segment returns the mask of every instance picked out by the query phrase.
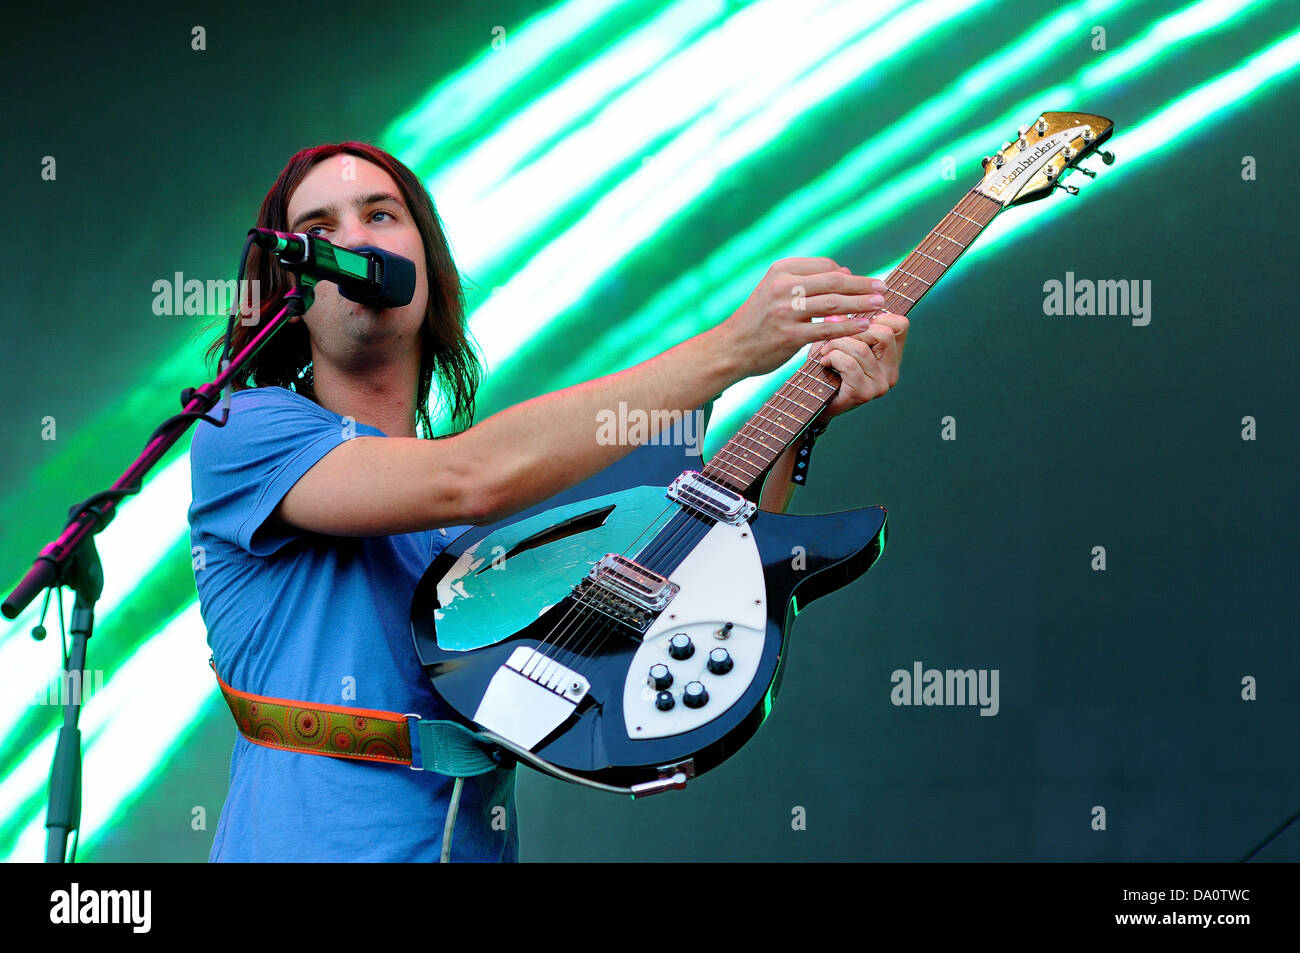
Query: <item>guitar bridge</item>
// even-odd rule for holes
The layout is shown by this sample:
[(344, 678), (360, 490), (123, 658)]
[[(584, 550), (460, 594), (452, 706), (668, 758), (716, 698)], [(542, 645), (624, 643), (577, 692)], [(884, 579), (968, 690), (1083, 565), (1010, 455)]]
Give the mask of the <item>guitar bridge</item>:
[(649, 612), (658, 612), (665, 608), (680, 588), (665, 577), (648, 570), (636, 563), (616, 553), (610, 553), (601, 559), (588, 574), (588, 578), (597, 586)]
[(573, 590), (573, 598), (579, 605), (593, 609), (636, 631), (638, 635), (644, 633), (663, 609), (669, 604), (679, 591), (680, 587), (665, 577), (655, 573), (616, 553), (611, 553), (602, 558)]

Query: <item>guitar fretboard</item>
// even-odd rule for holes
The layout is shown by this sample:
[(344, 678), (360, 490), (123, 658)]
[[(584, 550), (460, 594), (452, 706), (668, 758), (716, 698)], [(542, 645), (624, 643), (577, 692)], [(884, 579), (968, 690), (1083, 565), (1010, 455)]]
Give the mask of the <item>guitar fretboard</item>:
[[(839, 375), (832, 369), (809, 359), (708, 462), (702, 475), (743, 494), (757, 483), (786, 449), (832, 400), (839, 386)], [(955, 206), (886, 279), (885, 311), (904, 315), (931, 289), (1002, 208), (1000, 203), (972, 190)]]

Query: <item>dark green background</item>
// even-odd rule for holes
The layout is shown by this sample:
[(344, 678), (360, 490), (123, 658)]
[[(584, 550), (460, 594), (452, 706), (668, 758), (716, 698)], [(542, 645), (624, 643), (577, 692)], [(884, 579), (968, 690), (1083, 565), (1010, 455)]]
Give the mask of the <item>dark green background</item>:
[[(634, 804), (521, 772), (518, 791), (524, 860), (1234, 860), (1300, 807), (1296, 702), (1297, 455), (1295, 162), (1300, 85), (1276, 85), (1095, 200), (1085, 179), (1069, 213), (1008, 251), (961, 265), (914, 313), (900, 385), (886, 398), (838, 422), (819, 444), (809, 486), (799, 491), (792, 512), (814, 513), (884, 502), (893, 535), (886, 556), (864, 579), (801, 613), (775, 715), (739, 755), (683, 792)], [(293, 14), (276, 5), (33, 7), (5, 14), (5, 287), (0, 387), (1, 567), (12, 582), (59, 527), (63, 508), (112, 480), (172, 402), (139, 408), (138, 434), (88, 434), (105, 452), (61, 485), (33, 485), (30, 475), (61, 448), (39, 439), (39, 418), (54, 414), (62, 433), (80, 433), (156, 364), (194, 338), (196, 320), (152, 315), (152, 280), (233, 260), (264, 192), (290, 153), (316, 142), (375, 137), (438, 78), (457, 69), (488, 43), (493, 25), (521, 23), (535, 8), (508, 0), (484, 4), (317, 4)], [(908, 74), (886, 85), (863, 84), (853, 111), (790, 130), (773, 162), (730, 181), (677, 236), (676, 255), (629, 268), (588, 304), (602, 315), (744, 228), (766, 203), (897, 117), (1044, 9), (1019, 1), (985, 23), (934, 42)], [(94, 860), (205, 860), (226, 786), (233, 729), (220, 703), (117, 830), (86, 832), (85, 855)], [(1126, 124), (1296, 26), (1295, 10), (1281, 3), (1110, 93), (1073, 107), (1114, 118), (1119, 163)], [(934, 667), (999, 669), (1002, 711), (991, 719), (970, 708), (894, 708), (889, 673), (918, 661)], [(1125, 317), (1044, 317), (1042, 283), (1070, 271), (1080, 278), (1151, 280), (1152, 323), (1133, 328)], [(862, 268), (903, 255), (979, 174), (963, 167), (951, 192), (842, 248), (806, 250)], [(1145, 3), (1105, 21), (1113, 49), (1157, 11), (1180, 5)], [(1300, 860), (1300, 826), (1277, 838), (1260, 859)], [(539, 346), (537, 360), (559, 362), (581, 339)], [(206, 805), (209, 831), (189, 831), (189, 808)], [(208, 52), (189, 50), (189, 27), (207, 26)], [(58, 157), (58, 183), (40, 181), (41, 156)], [(1064, 77), (1094, 56), (1084, 35)], [(940, 418), (957, 417), (958, 440), (940, 441)], [(989, 116), (1024, 94), (1008, 76), (1008, 100), (988, 103)], [(1242, 677), (1258, 678), (1258, 701), (1240, 700)], [(1091, 548), (1106, 547), (1108, 571), (1090, 571)], [(502, 390), (513, 400), (532, 395), (522, 377)], [(1256, 157), (1258, 180), (1241, 180), (1242, 156)], [(1240, 439), (1244, 415), (1258, 420), (1258, 440)], [(1107, 831), (1090, 829), (1093, 806), (1106, 807)], [(807, 830), (791, 830), (794, 807), (806, 808)]]

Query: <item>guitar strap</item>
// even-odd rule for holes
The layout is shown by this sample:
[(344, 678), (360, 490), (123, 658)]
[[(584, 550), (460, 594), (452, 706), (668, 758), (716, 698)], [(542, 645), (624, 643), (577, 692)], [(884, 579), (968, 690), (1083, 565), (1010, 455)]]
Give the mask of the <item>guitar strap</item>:
[(418, 715), (304, 702), (251, 694), (234, 689), (221, 678), (211, 657), (209, 662), (239, 731), (249, 742), (276, 749), (348, 759), (408, 766), (411, 770), (429, 770), (455, 778), (476, 776), (501, 767), (513, 767), (513, 759), (496, 745), (481, 740), (473, 731), (453, 721), (421, 719)]

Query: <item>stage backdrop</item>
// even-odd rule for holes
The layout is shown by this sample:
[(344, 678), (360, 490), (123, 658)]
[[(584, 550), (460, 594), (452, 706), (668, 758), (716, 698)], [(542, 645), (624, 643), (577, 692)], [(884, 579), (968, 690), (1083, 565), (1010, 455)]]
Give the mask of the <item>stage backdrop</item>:
[[(521, 772), (518, 799), (524, 860), (1235, 860), (1299, 809), (1296, 622), (1296, 117), (1300, 112), (1300, 10), (1284, 0), (872, 0), (383, 4), (381, 5), (224, 3), (196, 15), (164, 6), (24, 7), (4, 29), (6, 263), (0, 387), (0, 572), (8, 592), (77, 501), (111, 483), (187, 387), (211, 376), (200, 359), (219, 300), (194, 309), (157, 290), (229, 278), (263, 194), (289, 155), (303, 146), (357, 137), (390, 148), (428, 182), (467, 284), (473, 331), (488, 370), (479, 414), (630, 365), (728, 317), (775, 259), (820, 254), (883, 278), (981, 175), (980, 160), (1045, 110), (1080, 110), (1113, 118), (1115, 161), (1039, 204), (1008, 210), (913, 314), (900, 384), (884, 398), (837, 422), (823, 439), (793, 513), (888, 505), (893, 536), (882, 561), (860, 581), (800, 613), (774, 712), (747, 748), (683, 792), (635, 803)], [(81, 860), (205, 860), (226, 791), (234, 727), (212, 680), (191, 569), (187, 437), (98, 540), (108, 579), (90, 647)], [(39, 860), (57, 712), (58, 604), (33, 642), (40, 601), (0, 631), (0, 857)], [(733, 387), (718, 404), (705, 449), (713, 451), (798, 364)], [(909, 680), (932, 669), (982, 672), (987, 695), (973, 704), (914, 704)], [(1288, 829), (1258, 858), (1300, 860), (1300, 828)]]

